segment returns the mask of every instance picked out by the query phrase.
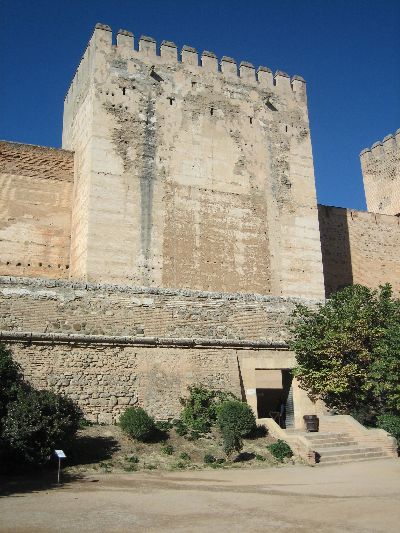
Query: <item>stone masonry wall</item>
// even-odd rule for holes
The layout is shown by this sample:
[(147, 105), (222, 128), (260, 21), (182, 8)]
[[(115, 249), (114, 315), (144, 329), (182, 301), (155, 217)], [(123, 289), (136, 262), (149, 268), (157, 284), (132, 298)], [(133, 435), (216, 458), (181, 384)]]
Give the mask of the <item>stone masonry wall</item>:
[(57, 149), (0, 141), (0, 274), (66, 278), (69, 273), (70, 225), (74, 159), (72, 152)]
[[(0, 282), (0, 330), (10, 332), (71, 333), (114, 336), (121, 335), (174, 338), (245, 339), (252, 341), (284, 341), (286, 337), (286, 321), (297, 300), (253, 295), (214, 293), (184, 290), (148, 289), (125, 286), (99, 285), (54, 280), (1, 277)], [(203, 382), (209, 386), (229, 390), (239, 395), (243, 394), (238, 363), (249, 357), (255, 358), (268, 368), (287, 368), (293, 366), (293, 355), (283, 349), (270, 349), (247, 346), (240, 349), (226, 346), (157, 346), (119, 345), (118, 342), (98, 345), (93, 343), (48, 340), (12, 344), (14, 355), (22, 366), (26, 378), (36, 386), (51, 389), (65, 393), (78, 401), (89, 418), (103, 422), (115, 421), (127, 405), (142, 405), (158, 418), (176, 417), (180, 411), (179, 398), (184, 395), (189, 384)], [(316, 302), (304, 300), (310, 305)]]
[(182, 287), (201, 290), (271, 294), (278, 296), (323, 297), (323, 285), (313, 166), (305, 84), (302, 78), (260, 67), (257, 72), (251, 64), (223, 57), (220, 62), (213, 53), (204, 51), (200, 58), (193, 48), (184, 46), (180, 55), (174, 43), (163, 41), (159, 49), (153, 39), (141, 36), (136, 50), (131, 32), (119, 31), (113, 46), (110, 27), (97, 25), (66, 96), (64, 110), (63, 147), (75, 151), (75, 192), (72, 217), (71, 277), (96, 282), (113, 282), (158, 287)]
[(365, 149), (361, 152), (360, 157), (364, 183), (368, 211), (390, 215), (396, 215), (400, 214), (400, 129), (393, 135), (387, 135), (382, 142), (377, 142), (370, 148)]
[(319, 205), (319, 214), (326, 295), (346, 285), (357, 283), (363, 284), (373, 288), (387, 282), (391, 283), (396, 293), (400, 295), (400, 221), (399, 217)]

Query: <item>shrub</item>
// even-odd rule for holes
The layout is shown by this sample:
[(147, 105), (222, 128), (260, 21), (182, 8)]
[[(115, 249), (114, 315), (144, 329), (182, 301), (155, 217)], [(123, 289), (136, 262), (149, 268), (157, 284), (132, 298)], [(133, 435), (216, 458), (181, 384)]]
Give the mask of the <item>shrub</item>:
[(8, 403), (16, 399), (18, 392), (23, 385), (23, 380), (20, 365), (13, 360), (11, 351), (2, 344), (0, 342), (0, 423), (0, 432), (2, 425), (2, 421), (6, 415)]
[(129, 463), (138, 464), (139, 462), (139, 458), (137, 456), (133, 455), (128, 457), (127, 456), (126, 461), (128, 461)]
[(149, 440), (156, 434), (156, 428), (154, 420), (151, 416), (149, 416), (145, 410), (139, 407), (135, 408), (129, 408), (126, 409), (122, 415), (121, 415), (119, 423), (123, 431), (131, 437), (144, 442)]
[(186, 425), (182, 420), (178, 419), (173, 421), (173, 425), (175, 428), (176, 432), (179, 436), (183, 436), (187, 435), (188, 431), (188, 429)]
[(163, 445), (161, 449), (162, 453), (166, 455), (172, 455), (174, 451), (174, 449), (172, 445)]
[(377, 417), (377, 423), (378, 427), (385, 430), (397, 440), (398, 447), (400, 447), (400, 416), (395, 414), (387, 413)]
[(205, 454), (203, 460), (205, 464), (211, 464), (216, 462), (216, 458), (211, 454)]
[(156, 421), (155, 424), (156, 428), (161, 432), (168, 433), (168, 432), (171, 428), (172, 427), (170, 422), (168, 420), (166, 421)]
[(289, 445), (284, 441), (279, 439), (278, 441), (267, 446), (267, 448), (270, 452), (278, 461), (283, 462), (285, 458), (289, 458), (293, 455), (292, 451)]
[(16, 399), (8, 405), (7, 415), (4, 420), (3, 436), (11, 448), (13, 453), (27, 462), (40, 465), (45, 463), (57, 447), (63, 447), (71, 441), (79, 427), (82, 416), (82, 412), (75, 402), (68, 398), (49, 391), (23, 390), (21, 388)]
[(181, 419), (185, 425), (195, 432), (202, 434), (209, 432), (213, 424), (214, 425), (217, 418), (217, 406), (223, 401), (235, 398), (233, 394), (227, 392), (216, 390), (210, 390), (201, 385), (188, 386), (189, 393), (189, 397), (180, 400), (183, 407), (181, 415)]
[(191, 459), (191, 458), (189, 454), (185, 452), (182, 452), (179, 457), (181, 457), (179, 458), (183, 460), (190, 461)]
[(218, 407), (218, 425), (223, 438), (223, 443), (224, 451), (228, 456), (235, 451), (240, 452), (243, 446), (242, 438), (256, 430), (256, 422), (255, 417), (250, 407), (246, 404), (238, 400), (229, 400), (221, 403)]

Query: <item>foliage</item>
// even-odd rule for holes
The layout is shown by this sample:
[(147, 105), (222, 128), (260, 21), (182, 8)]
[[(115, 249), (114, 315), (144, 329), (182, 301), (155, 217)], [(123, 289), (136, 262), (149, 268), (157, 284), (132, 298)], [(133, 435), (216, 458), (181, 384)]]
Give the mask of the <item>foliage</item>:
[(217, 413), (217, 422), (223, 438), (224, 447), (224, 451), (228, 456), (235, 451), (239, 453), (243, 446), (242, 438), (254, 431), (256, 428), (256, 419), (249, 405), (238, 400), (229, 400), (223, 402), (218, 406)]
[(211, 454), (205, 454), (204, 457), (203, 462), (206, 464), (211, 464), (216, 462), (216, 458)]
[(289, 458), (293, 455), (292, 451), (289, 445), (284, 441), (280, 439), (276, 442), (268, 445), (267, 448), (270, 452), (278, 461), (283, 462), (285, 458)]
[(0, 430), (1, 432), (2, 423), (7, 411), (7, 405), (12, 401), (16, 399), (18, 392), (23, 385), (23, 379), (20, 365), (13, 360), (11, 351), (2, 344), (0, 342)]
[(44, 464), (52, 454), (55, 448), (64, 446), (69, 443), (79, 427), (82, 416), (82, 412), (74, 401), (68, 398), (49, 391), (31, 389), (27, 390), (20, 389), (16, 399), (9, 404), (4, 422), (3, 436), (15, 454), (24, 461), (38, 465)]
[(378, 427), (385, 430), (397, 440), (398, 447), (400, 448), (400, 416), (395, 414), (389, 413), (385, 413), (377, 417), (377, 423)]
[(190, 461), (191, 459), (191, 458), (189, 454), (185, 452), (181, 452), (179, 457), (181, 457), (179, 458), (183, 460)]
[(128, 407), (121, 416), (119, 423), (123, 431), (131, 437), (143, 442), (148, 441), (156, 434), (156, 427), (154, 419), (150, 416), (149, 416), (145, 410), (139, 407), (134, 408)]
[(400, 300), (393, 298), (390, 285), (386, 285), (375, 291), (360, 285), (352, 285), (336, 293), (323, 305), (319, 305), (313, 310), (301, 305), (297, 306), (290, 320), (291, 332), (290, 348), (295, 351), (298, 365), (294, 372), (299, 381), (301, 387), (307, 391), (311, 399), (322, 398), (328, 407), (342, 413), (353, 412), (367, 414), (372, 422), (377, 414), (388, 411), (400, 414), (400, 383), (398, 377), (400, 373)]
[(139, 458), (137, 456), (133, 455), (132, 455), (128, 457), (127, 456), (126, 461), (127, 461), (134, 464), (138, 464), (139, 462)]
[(186, 425), (182, 420), (178, 419), (175, 419), (172, 424), (175, 429), (176, 433), (180, 436), (184, 436), (187, 435), (188, 431), (188, 429)]
[(232, 393), (216, 390), (211, 390), (201, 385), (188, 386), (189, 397), (180, 399), (183, 406), (181, 417), (182, 422), (189, 428), (197, 433), (202, 434), (209, 432), (211, 428), (215, 423), (217, 416), (217, 406), (223, 401), (236, 398)]
[(165, 445), (161, 447), (161, 449), (162, 453), (166, 455), (172, 455), (174, 451), (174, 449), (172, 445)]
[(168, 433), (172, 426), (172, 424), (167, 420), (168, 421), (162, 420), (164, 421), (156, 421), (155, 424), (157, 429), (162, 432)]

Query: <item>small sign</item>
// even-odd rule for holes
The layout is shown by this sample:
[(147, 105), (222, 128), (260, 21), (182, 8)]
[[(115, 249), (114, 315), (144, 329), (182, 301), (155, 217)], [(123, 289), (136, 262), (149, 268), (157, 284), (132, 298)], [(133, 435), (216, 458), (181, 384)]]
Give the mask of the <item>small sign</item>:
[(247, 388), (246, 393), (247, 396), (252, 395), (256, 395), (256, 389), (248, 389)]
[(66, 456), (63, 450), (55, 450), (55, 453), (59, 459), (63, 459), (67, 457)]

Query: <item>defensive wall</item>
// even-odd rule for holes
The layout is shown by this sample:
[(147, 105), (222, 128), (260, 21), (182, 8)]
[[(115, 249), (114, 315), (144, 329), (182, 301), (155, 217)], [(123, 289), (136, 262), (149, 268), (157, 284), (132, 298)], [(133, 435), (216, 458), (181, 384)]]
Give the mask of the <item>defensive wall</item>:
[[(114, 422), (127, 405), (141, 405), (159, 419), (176, 417), (188, 384), (201, 382), (239, 394), (257, 411), (257, 390), (283, 390), (283, 373), (295, 366), (295, 356), (287, 347), (287, 320), (296, 303), (314, 306), (338, 288), (358, 282), (374, 288), (387, 280), (400, 293), (400, 217), (317, 205), (305, 85), (304, 79), (243, 62), (239, 66), (229, 57), (222, 58), (184, 46), (179, 54), (175, 43), (140, 37), (137, 48), (132, 33), (120, 29), (114, 42), (109, 26), (97, 25), (66, 96), (64, 110), (63, 150), (0, 141), (0, 341), (10, 343), (27, 379), (36, 386), (64, 392), (79, 402), (88, 418), (102, 422)], [(367, 198), (393, 194), (389, 186), (398, 169), (398, 133), (361, 155)], [(295, 424), (301, 426), (301, 416), (318, 411), (294, 380), (287, 397), (293, 398)], [(376, 192), (368, 192), (368, 178), (376, 185)]]
[(388, 135), (381, 141), (374, 143), (371, 148), (366, 148), (361, 152), (360, 157), (366, 198), (368, 211), (392, 215), (400, 215), (400, 129), (393, 135)]
[[(23, 367), (25, 377), (36, 386), (64, 392), (79, 402), (88, 419), (111, 422), (129, 405), (141, 405), (159, 419), (176, 417), (180, 410), (179, 398), (185, 395), (188, 384), (203, 382), (208, 386), (232, 391), (247, 400), (257, 413), (256, 385), (260, 386), (260, 375), (265, 385), (269, 372), (293, 368), (295, 361), (294, 354), (288, 350), (285, 340), (287, 336), (287, 319), (299, 299), (270, 297), (261, 295), (233, 294), (96, 284), (27, 278), (1, 277), (0, 282), (0, 341), (12, 343), (14, 355)], [(295, 381), (293, 388), (296, 423), (301, 424), (302, 409), (315, 410)], [(300, 300), (307, 305), (316, 305), (315, 301)]]
[(319, 217), (322, 253), (326, 296), (347, 285), (358, 283), (372, 288), (376, 288), (383, 283), (391, 283), (396, 294), (400, 294), (400, 218), (376, 213), (319, 205)]
[(13, 143), (0, 141), (0, 274), (63, 278), (68, 278), (69, 274), (71, 201), (72, 197), (74, 154), (69, 151), (17, 143)]

